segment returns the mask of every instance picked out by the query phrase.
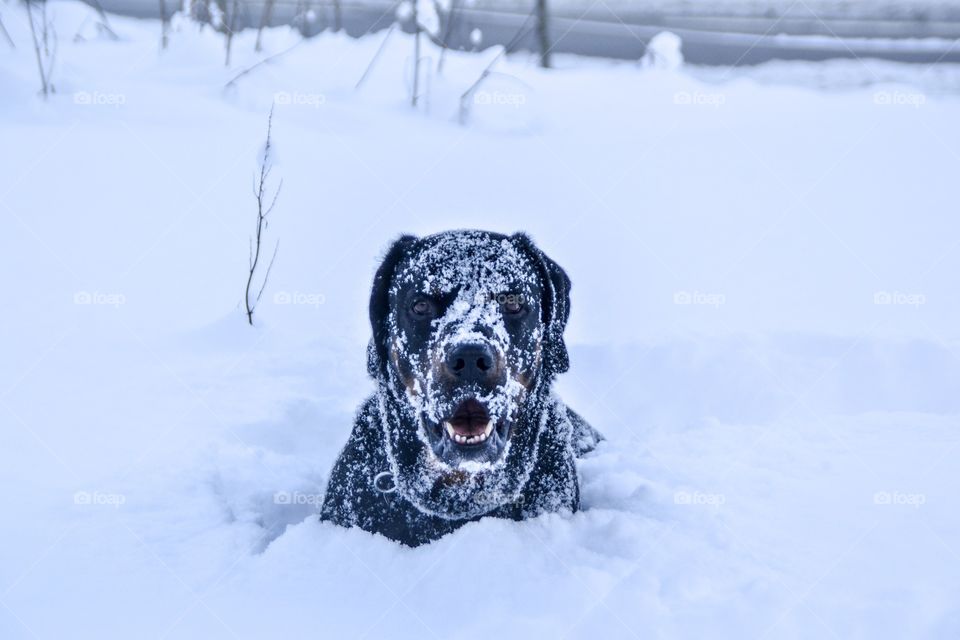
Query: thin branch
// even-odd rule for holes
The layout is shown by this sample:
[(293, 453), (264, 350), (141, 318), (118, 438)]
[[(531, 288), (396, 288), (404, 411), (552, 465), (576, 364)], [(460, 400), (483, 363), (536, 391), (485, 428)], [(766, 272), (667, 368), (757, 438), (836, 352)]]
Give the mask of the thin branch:
[(361, 77), (355, 85), (355, 90), (360, 88), (361, 84), (365, 81), (386, 46), (388, 40), (394, 31), (397, 23), (392, 23), (379, 47)]
[(305, 40), (301, 39), (287, 49), (267, 57), (240, 72), (224, 85), (224, 90), (228, 89), (234, 86), (238, 80), (247, 75), (262, 65), (269, 63), (280, 57), (285, 55), (302, 44)]
[(41, 14), (41, 25), (42, 29), (41, 32), (44, 50), (44, 54), (49, 57), (50, 56), (49, 43), (49, 37), (47, 15), (46, 11), (47, 7), (46, 0), (40, 0)]
[(550, 55), (552, 47), (549, 36), (549, 12), (547, 4), (547, 0), (536, 0), (537, 24), (537, 37), (540, 55), (540, 66), (543, 68), (551, 68), (551, 57)]
[(264, 214), (265, 218), (272, 212), (275, 206), (281, 190), (283, 185), (283, 181), (282, 178), (276, 190), (273, 198), (270, 205)]
[[(49, 95), (49, 86), (42, 54), (41, 51), (41, 41), (38, 37), (33, 15), (32, 4), (29, 0), (26, 1), (25, 6), (27, 12), (30, 29), (35, 51), (44, 99)], [(44, 23), (46, 21), (44, 13)]]
[[(48, 23), (47, 27), (51, 33), (51, 38), (53, 42), (53, 47), (52, 52), (49, 57), (49, 65), (47, 71), (47, 78), (52, 78), (54, 66), (55, 66), (57, 55), (59, 48), (59, 37), (52, 27), (52, 23)], [(55, 92), (55, 88), (51, 81), (51, 91)]]
[(256, 303), (259, 303), (260, 299), (265, 288), (276, 257), (279, 246), (279, 238), (275, 244), (275, 247), (270, 261), (265, 272), (263, 281), (259, 291), (256, 298)]
[(265, 288), (278, 251), (279, 241), (275, 244), (274, 250), (263, 277), (255, 299), (251, 300), (251, 293), (259, 264), (263, 242), (263, 236), (267, 226), (267, 217), (274, 209), (283, 184), (281, 179), (269, 203), (265, 208), (267, 189), (267, 184), (271, 171), (270, 153), (272, 144), (272, 121), (274, 110), (271, 106), (268, 123), (266, 140), (258, 178), (254, 186), (254, 193), (257, 203), (257, 223), (255, 236), (250, 241), (250, 251), (248, 275), (245, 292), (245, 304), (248, 323), (253, 326), (253, 314)]
[(411, 0), (411, 5), (413, 9), (412, 20), (414, 28), (414, 54), (413, 77), (411, 105), (413, 108), (417, 108), (419, 89), (419, 76), (421, 49), (421, 29), (418, 12), (418, 0)]
[(504, 48), (506, 53), (511, 53), (521, 40), (525, 37), (529, 30), (528, 27), (529, 23), (533, 20), (536, 14), (536, 8), (534, 8), (521, 25), (514, 37)]
[(101, 21), (99, 25), (103, 31), (105, 31), (111, 40), (119, 40), (119, 37), (109, 24), (108, 16), (101, 3), (100, 0), (89, 0), (99, 15)]
[(461, 95), (460, 102), (459, 121), (461, 125), (466, 124), (467, 115), (469, 112), (468, 104), (470, 98), (479, 86), (491, 73), (492, 68), (506, 53), (506, 48), (502, 48), (497, 54), (483, 70), (475, 82)]
[(469, 111), (469, 99), (483, 81), (491, 74), (493, 66), (503, 57), (524, 37), (527, 32), (527, 27), (529, 23), (533, 18), (535, 14), (535, 10), (528, 15), (528, 16), (511, 41), (499, 51), (483, 70), (478, 78), (461, 96), (460, 100), (459, 121), (461, 125), (465, 125)]
[(437, 72), (441, 75), (443, 70), (446, 52), (449, 48), (449, 39), (452, 33), (457, 18), (460, 14), (457, 11), (459, 7), (458, 0), (451, 0), (450, 10), (449, 10), (441, 42), (441, 50), (437, 68)]
[(339, 32), (342, 28), (342, 9), (340, 0), (332, 0), (334, 15), (334, 23), (333, 28), (334, 32)]
[(264, 29), (268, 24), (272, 15), (275, 0), (266, 0), (261, 16), (261, 20), (257, 31), (257, 35), (255, 45), (255, 51), (259, 53), (262, 49), (262, 34)]
[(16, 49), (15, 44), (6, 28), (3, 23), (1, 15), (0, 17), (0, 31), (12, 49)]
[(225, 7), (230, 6), (228, 13), (230, 17), (224, 16), (225, 42), (225, 48), (226, 52), (225, 59), (225, 66), (229, 67), (230, 63), (233, 37), (235, 33), (237, 24), (237, 18), (239, 11), (239, 0), (233, 0), (231, 4), (224, 3)]
[(159, 6), (161, 21), (161, 50), (166, 50), (168, 43), (168, 37), (170, 22), (167, 12), (165, 0), (159, 0)]

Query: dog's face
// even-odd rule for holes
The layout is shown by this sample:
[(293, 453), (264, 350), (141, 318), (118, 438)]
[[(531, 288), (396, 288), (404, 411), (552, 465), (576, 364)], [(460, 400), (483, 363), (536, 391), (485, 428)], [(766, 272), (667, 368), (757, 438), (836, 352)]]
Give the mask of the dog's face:
[(375, 336), (371, 351), (371, 372), (382, 377), (409, 406), (420, 438), (441, 464), (467, 471), (478, 464), (497, 463), (505, 458), (525, 407), (536, 398), (536, 389), (566, 367), (566, 352), (562, 339), (569, 283), (564, 273), (523, 235), (508, 236), (480, 231), (455, 231), (417, 239), (404, 237), (393, 246), (377, 275), (370, 307)]
[(436, 456), (454, 466), (466, 460), (495, 463), (506, 450), (516, 413), (536, 379), (540, 367), (543, 330), (539, 276), (529, 257), (506, 239), (483, 234), (452, 234), (441, 236), (406, 258), (398, 267), (391, 292), (391, 324), (397, 328), (389, 350), (390, 360), (412, 406), (416, 408), (426, 437)]

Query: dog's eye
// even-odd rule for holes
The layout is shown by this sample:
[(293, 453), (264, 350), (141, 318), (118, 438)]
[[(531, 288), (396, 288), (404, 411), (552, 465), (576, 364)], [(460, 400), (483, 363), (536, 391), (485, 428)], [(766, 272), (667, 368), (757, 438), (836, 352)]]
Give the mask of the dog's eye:
[(411, 311), (414, 315), (421, 316), (427, 316), (431, 314), (432, 310), (432, 306), (430, 302), (424, 299), (420, 299), (415, 301), (411, 307)]
[(515, 315), (521, 313), (523, 310), (523, 306), (519, 300), (511, 299), (505, 301), (502, 306), (504, 312), (511, 315)]

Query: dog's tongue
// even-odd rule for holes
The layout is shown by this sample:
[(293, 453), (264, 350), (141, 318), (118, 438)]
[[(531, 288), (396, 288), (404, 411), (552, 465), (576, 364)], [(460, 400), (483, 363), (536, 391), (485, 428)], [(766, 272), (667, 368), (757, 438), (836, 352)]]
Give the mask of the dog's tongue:
[(483, 432), (489, 420), (489, 414), (486, 409), (481, 403), (474, 399), (470, 399), (461, 403), (448, 421), (459, 435), (469, 436), (476, 435)]

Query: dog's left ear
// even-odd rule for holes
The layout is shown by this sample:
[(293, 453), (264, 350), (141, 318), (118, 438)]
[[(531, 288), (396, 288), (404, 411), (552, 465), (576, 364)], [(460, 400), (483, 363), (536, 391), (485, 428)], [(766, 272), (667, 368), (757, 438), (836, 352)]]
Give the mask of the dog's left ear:
[(388, 360), (388, 347), (387, 342), (391, 333), (388, 326), (390, 309), (390, 289), (397, 265), (409, 252), (410, 248), (418, 239), (413, 235), (404, 235), (397, 239), (388, 250), (374, 276), (369, 305), (369, 314), (372, 331), (372, 337), (367, 349), (367, 368), (369, 375), (375, 378), (385, 374)]
[(517, 233), (510, 237), (511, 241), (529, 256), (540, 272), (544, 290), (543, 309), (543, 321), (546, 327), (546, 334), (544, 340), (544, 368), (552, 374), (563, 373), (569, 369), (569, 356), (563, 336), (569, 315), (571, 282), (565, 271), (554, 261), (544, 254), (525, 233)]

